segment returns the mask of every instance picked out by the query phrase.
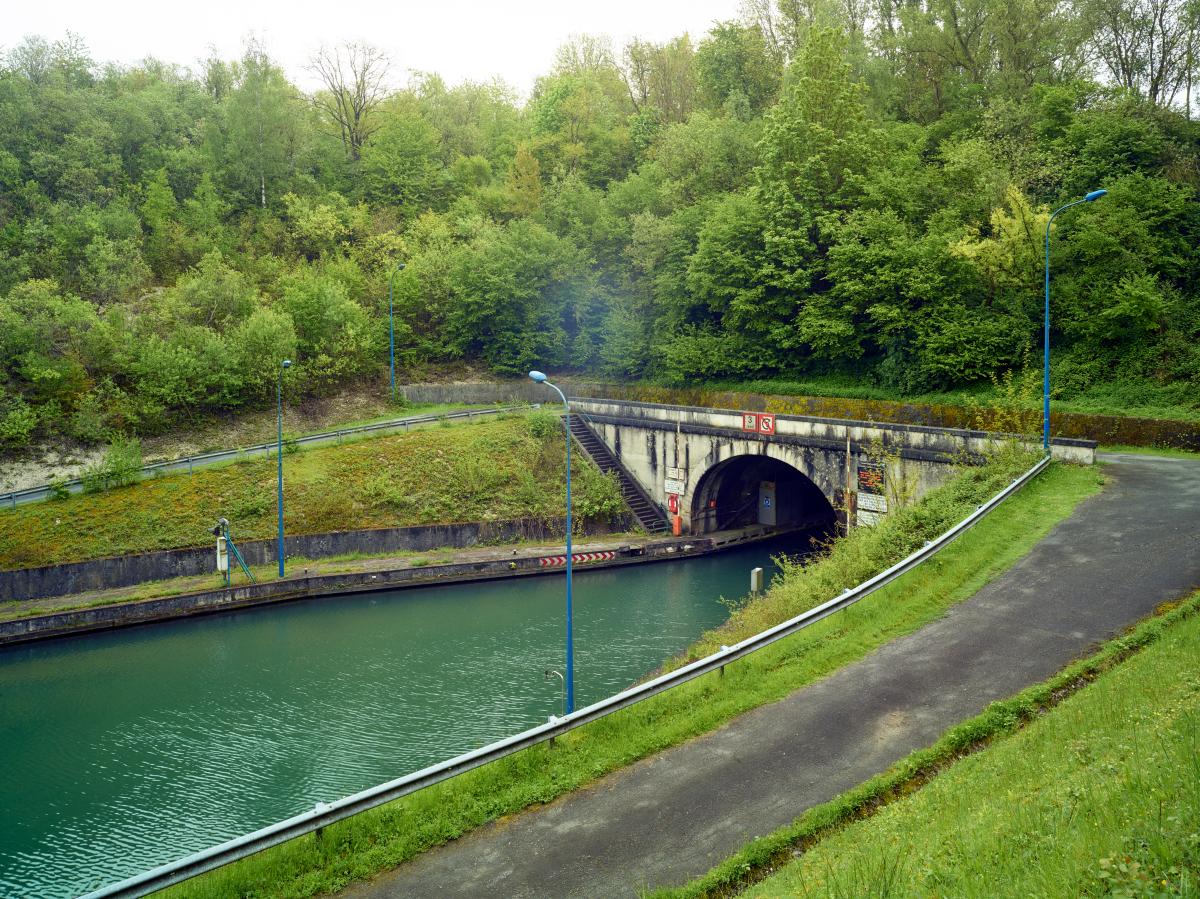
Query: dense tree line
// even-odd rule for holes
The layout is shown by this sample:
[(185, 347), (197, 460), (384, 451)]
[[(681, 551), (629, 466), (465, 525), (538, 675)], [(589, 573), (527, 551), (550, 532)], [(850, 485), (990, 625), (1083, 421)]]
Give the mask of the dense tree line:
[(750, 0), (741, 20), (716, 24), (706, 36), (615, 48), (599, 37), (573, 38), (524, 103), (501, 83), (449, 86), (432, 74), (393, 90), (388, 58), (366, 45), (323, 51), (313, 65), (325, 88), (307, 96), (254, 44), (236, 62), (210, 58), (195, 72), (149, 59), (133, 67), (97, 66), (80, 40), (27, 39), (6, 54), (0, 73), (0, 445), (18, 447), (41, 435), (99, 439), (115, 432), (147, 432), (202, 412), (264, 402), (273, 393), (279, 359), (294, 358), (293, 389), (314, 392), (377, 376), (387, 364), (387, 285), (394, 268), (399, 362), (412, 368), (466, 359), (507, 375), (539, 367), (673, 381), (843, 371), (906, 391), (973, 383), (1025, 364), (1039, 346), (1042, 234), (1050, 207), (1102, 186), (1104, 199), (1055, 222), (1055, 348), (1064, 396), (1109, 379), (1200, 388), (1200, 132), (1190, 117), (1199, 7), (1195, 0)]

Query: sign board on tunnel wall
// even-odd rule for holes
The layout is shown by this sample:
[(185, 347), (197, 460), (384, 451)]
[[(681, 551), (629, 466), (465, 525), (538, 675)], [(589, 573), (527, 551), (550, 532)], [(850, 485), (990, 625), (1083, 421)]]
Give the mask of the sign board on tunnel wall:
[(771, 413), (765, 413), (741, 412), (742, 425), (741, 429), (746, 432), (750, 432), (771, 435), (775, 434), (775, 415)]
[(859, 461), (857, 467), (857, 489), (859, 493), (866, 493), (878, 495), (884, 495), (886, 486), (886, 464), (882, 462), (875, 462)]
[(875, 526), (888, 511), (886, 494), (886, 463), (859, 461), (857, 468), (857, 494), (855, 498), (855, 506), (857, 510), (856, 521), (859, 526)]

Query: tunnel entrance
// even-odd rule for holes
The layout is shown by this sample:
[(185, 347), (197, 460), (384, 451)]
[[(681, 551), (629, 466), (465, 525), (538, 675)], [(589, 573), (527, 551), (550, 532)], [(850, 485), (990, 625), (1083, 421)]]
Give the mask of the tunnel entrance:
[(779, 528), (809, 528), (834, 531), (836, 516), (830, 502), (816, 485), (797, 469), (781, 461), (762, 455), (743, 455), (724, 460), (711, 468), (701, 479), (693, 495), (691, 522), (693, 533), (701, 534), (759, 524)]

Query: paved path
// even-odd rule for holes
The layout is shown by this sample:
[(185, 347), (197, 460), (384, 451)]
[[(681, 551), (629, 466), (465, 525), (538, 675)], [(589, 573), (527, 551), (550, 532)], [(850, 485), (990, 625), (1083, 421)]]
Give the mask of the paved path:
[(544, 807), (483, 828), (349, 891), (353, 897), (464, 896), (492, 897), (635, 896), (641, 888), (678, 885), (702, 873), (753, 839), (792, 821), (798, 814), (861, 782), (917, 748), (932, 744), (948, 727), (981, 711), (988, 703), (1044, 679), (1095, 644), (1200, 584), (1200, 462), (1123, 455), (1103, 457), (1112, 483), (1099, 495), (1086, 501), (1012, 569), (940, 619), (783, 700), (748, 713), (715, 732), (641, 762)]

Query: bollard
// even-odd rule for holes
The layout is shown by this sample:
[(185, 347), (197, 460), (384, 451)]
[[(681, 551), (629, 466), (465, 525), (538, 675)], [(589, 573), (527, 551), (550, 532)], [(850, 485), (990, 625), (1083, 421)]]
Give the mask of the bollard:
[(757, 595), (763, 592), (763, 568), (757, 567), (752, 569), (750, 576), (750, 594)]

